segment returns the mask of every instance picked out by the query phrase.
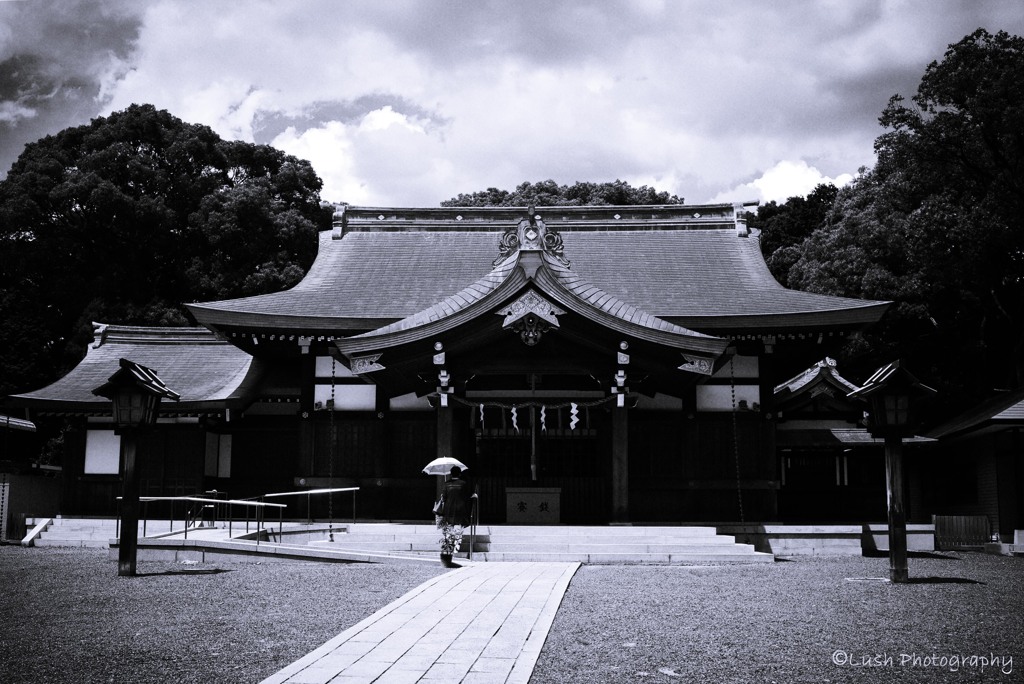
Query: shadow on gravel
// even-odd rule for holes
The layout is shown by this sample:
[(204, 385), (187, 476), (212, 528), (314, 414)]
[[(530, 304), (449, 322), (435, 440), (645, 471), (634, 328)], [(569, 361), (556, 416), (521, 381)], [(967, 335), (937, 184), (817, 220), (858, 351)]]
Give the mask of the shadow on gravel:
[[(954, 560), (959, 561), (963, 559), (957, 555), (952, 555), (937, 551), (933, 552), (923, 551), (910, 551), (907, 555), (908, 558), (944, 560)], [(871, 551), (867, 550), (863, 552), (863, 556), (869, 558), (889, 558), (889, 551)]]
[(214, 568), (216, 569), (193, 569), (171, 570), (162, 572), (146, 573), (140, 572), (135, 575), (138, 577), (172, 576), (181, 575), (211, 575), (229, 572), (233, 571), (228, 569)]
[(949, 577), (910, 577), (908, 583), (911, 584), (976, 584), (985, 585), (985, 582), (965, 578)]

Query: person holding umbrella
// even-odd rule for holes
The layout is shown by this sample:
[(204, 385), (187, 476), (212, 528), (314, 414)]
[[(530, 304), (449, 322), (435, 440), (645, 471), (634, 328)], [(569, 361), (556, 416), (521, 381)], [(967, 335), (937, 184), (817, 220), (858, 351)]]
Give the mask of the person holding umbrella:
[(450, 470), (450, 478), (444, 485), (439, 505), (435, 508), (436, 526), (441, 532), (440, 546), (441, 545), (440, 557), (442, 565), (449, 568), (461, 567), (451, 561), (454, 554), (460, 549), (464, 529), (469, 523), (472, 501), (477, 498), (477, 493), (471, 493), (469, 483), (461, 478), (462, 468), (453, 465)]

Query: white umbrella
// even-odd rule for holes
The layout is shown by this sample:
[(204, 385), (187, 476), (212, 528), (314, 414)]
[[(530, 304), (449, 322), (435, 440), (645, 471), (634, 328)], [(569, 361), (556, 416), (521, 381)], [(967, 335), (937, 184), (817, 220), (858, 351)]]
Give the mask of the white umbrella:
[(463, 471), (468, 470), (467, 466), (456, 459), (449, 457), (440, 457), (432, 461), (425, 466), (422, 472), (429, 475), (448, 475), (452, 467), (458, 467)]

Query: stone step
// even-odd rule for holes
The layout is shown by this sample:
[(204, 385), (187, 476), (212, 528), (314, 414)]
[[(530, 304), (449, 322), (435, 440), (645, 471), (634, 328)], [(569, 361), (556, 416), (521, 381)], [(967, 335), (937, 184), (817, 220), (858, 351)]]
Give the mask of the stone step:
[(63, 518), (57, 517), (52, 520), (52, 527), (84, 529), (114, 527), (118, 524), (116, 519), (90, 518)]
[(603, 543), (579, 543), (572, 541), (565, 543), (547, 543), (542, 546), (534, 543), (520, 543), (492, 542), (486, 545), (486, 551), (492, 552), (510, 553), (536, 551), (547, 553), (609, 552), (642, 554), (647, 553), (754, 553), (754, 546), (745, 544), (722, 543), (676, 542), (650, 543), (623, 541), (606, 541)]
[[(401, 546), (431, 544), (436, 544), (440, 538), (440, 532), (433, 535), (355, 535), (335, 534), (335, 539), (338, 543), (354, 545), (392, 545)], [(489, 542), (490, 538), (486, 536), (476, 535), (476, 542)], [(470, 535), (466, 533), (463, 537), (468, 539)]]
[(719, 563), (774, 563), (774, 555), (756, 552), (744, 553), (671, 553), (664, 554), (592, 553), (554, 553), (532, 552), (506, 553), (473, 553), (473, 562), (580, 562), (588, 564), (603, 564), (626, 565), (634, 564), (645, 565)]
[[(544, 535), (507, 534), (496, 530), (489, 534), (476, 533), (475, 540), (482, 542), (520, 543), (534, 546), (563, 545), (568, 543), (579, 544), (603, 544), (615, 539), (615, 543), (673, 544), (719, 544), (725, 546), (735, 543), (734, 537), (726, 535), (697, 536), (645, 535), (634, 536), (614, 535), (577, 535), (573, 534), (555, 535), (550, 534)], [(435, 529), (428, 533), (402, 534), (368, 534), (336, 533), (336, 538), (343, 543), (382, 543), (413, 544), (436, 540), (439, 536), (439, 531)], [(465, 536), (469, 537), (469, 532), (465, 531)]]
[[(313, 542), (309, 545), (324, 545), (347, 549), (352, 551), (382, 553), (415, 553), (432, 554), (439, 553), (439, 541), (409, 544), (389, 543), (348, 543), (335, 537), (335, 542), (319, 541)], [(474, 545), (474, 552), (488, 550), (486, 545), (478, 543)], [(468, 548), (468, 540), (463, 539), (462, 549)]]
[[(653, 553), (751, 553), (755, 550), (752, 544), (726, 544), (716, 543), (706, 544), (690, 541), (679, 543), (674, 542), (654, 543), (631, 543), (627, 540), (617, 541), (606, 540), (602, 543), (576, 543), (568, 540), (563, 543), (499, 542), (487, 542), (477, 539), (474, 543), (474, 549), (483, 551), (512, 553), (523, 552), (567, 553), (611, 552), (636, 554)], [(364, 550), (404, 552), (428, 552), (438, 549), (438, 540), (425, 540), (409, 542), (382, 541), (376, 542), (352, 541), (336, 535), (334, 544), (355, 550)], [(463, 538), (463, 544), (469, 544), (468, 536)]]
[(110, 544), (109, 539), (100, 540), (98, 539), (82, 539), (78, 540), (66, 539), (44, 539), (40, 538), (33, 541), (35, 546), (40, 547), (73, 547), (96, 548), (108, 548)]
[[(630, 538), (663, 536), (673, 538), (719, 536), (715, 527), (656, 526), (651, 527), (613, 526), (528, 526), (478, 525), (477, 530), (479, 535), (500, 535), (504, 538), (509, 537), (521, 537), (534, 538), (567, 536), (574, 537), (626, 537)], [(348, 534), (353, 536), (374, 535), (404, 535), (437, 534), (437, 528), (433, 525), (370, 524), (359, 523), (346, 526)]]
[(719, 544), (725, 546), (735, 544), (735, 538), (728, 535), (693, 536), (651, 535), (639, 535), (635, 536), (615, 535), (597, 535), (593, 534), (579, 535), (540, 535), (536, 536), (520, 535), (509, 535), (495, 532), (483, 538), (502, 543), (517, 543), (539, 545), (562, 544), (568, 543), (579, 544), (625, 543), (650, 544), (672, 543), (677, 544)]
[[(547, 555), (565, 555), (574, 557), (593, 556), (635, 557), (656, 556), (666, 562), (669, 556), (692, 555), (739, 555), (750, 556), (756, 553), (753, 546), (746, 544), (732, 546), (688, 544), (602, 544), (598, 545), (570, 544), (540, 547), (527, 544), (473, 544), (473, 554), (481, 553), (496, 557), (542, 554)], [(438, 544), (347, 544), (337, 540), (330, 546), (368, 553), (418, 553), (431, 554), (438, 553)], [(468, 542), (463, 540), (463, 549), (467, 548)], [(329, 544), (318, 542), (313, 544)]]
[(540, 537), (549, 535), (558, 536), (566, 535), (575, 536), (621, 536), (633, 538), (640, 536), (659, 536), (684, 537), (695, 536), (699, 537), (717, 535), (716, 527), (700, 526), (630, 526), (626, 525), (596, 526), (550, 526), (478, 525), (478, 530), (489, 533), (514, 536), (525, 535)]
[(98, 529), (94, 531), (88, 530), (59, 530), (55, 531), (51, 528), (39, 534), (39, 539), (55, 540), (62, 539), (71, 541), (80, 540), (107, 540), (116, 536), (114, 530), (102, 530)]

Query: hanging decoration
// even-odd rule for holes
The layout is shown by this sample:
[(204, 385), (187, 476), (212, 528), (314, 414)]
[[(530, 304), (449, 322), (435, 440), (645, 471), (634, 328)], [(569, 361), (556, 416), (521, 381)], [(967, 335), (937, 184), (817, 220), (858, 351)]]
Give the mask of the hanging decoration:
[(541, 405), (540, 410), (540, 419), (541, 431), (546, 433), (546, 407), (543, 405)]
[(541, 407), (541, 428), (546, 430), (546, 413), (547, 409), (559, 410), (568, 407), (570, 416), (569, 429), (574, 431), (580, 423), (579, 413), (581, 408), (590, 408), (609, 404), (616, 401), (616, 395), (585, 402), (568, 402), (556, 404), (544, 404), (540, 402), (521, 402), (517, 404), (510, 404), (499, 402), (493, 402), (479, 403), (475, 401), (468, 401), (455, 394), (448, 395), (452, 402), (471, 408), (476, 407), (479, 411), (481, 428), (484, 428), (484, 407), (491, 407), (510, 410), (513, 426), (518, 433), (518, 410), (522, 408)]

